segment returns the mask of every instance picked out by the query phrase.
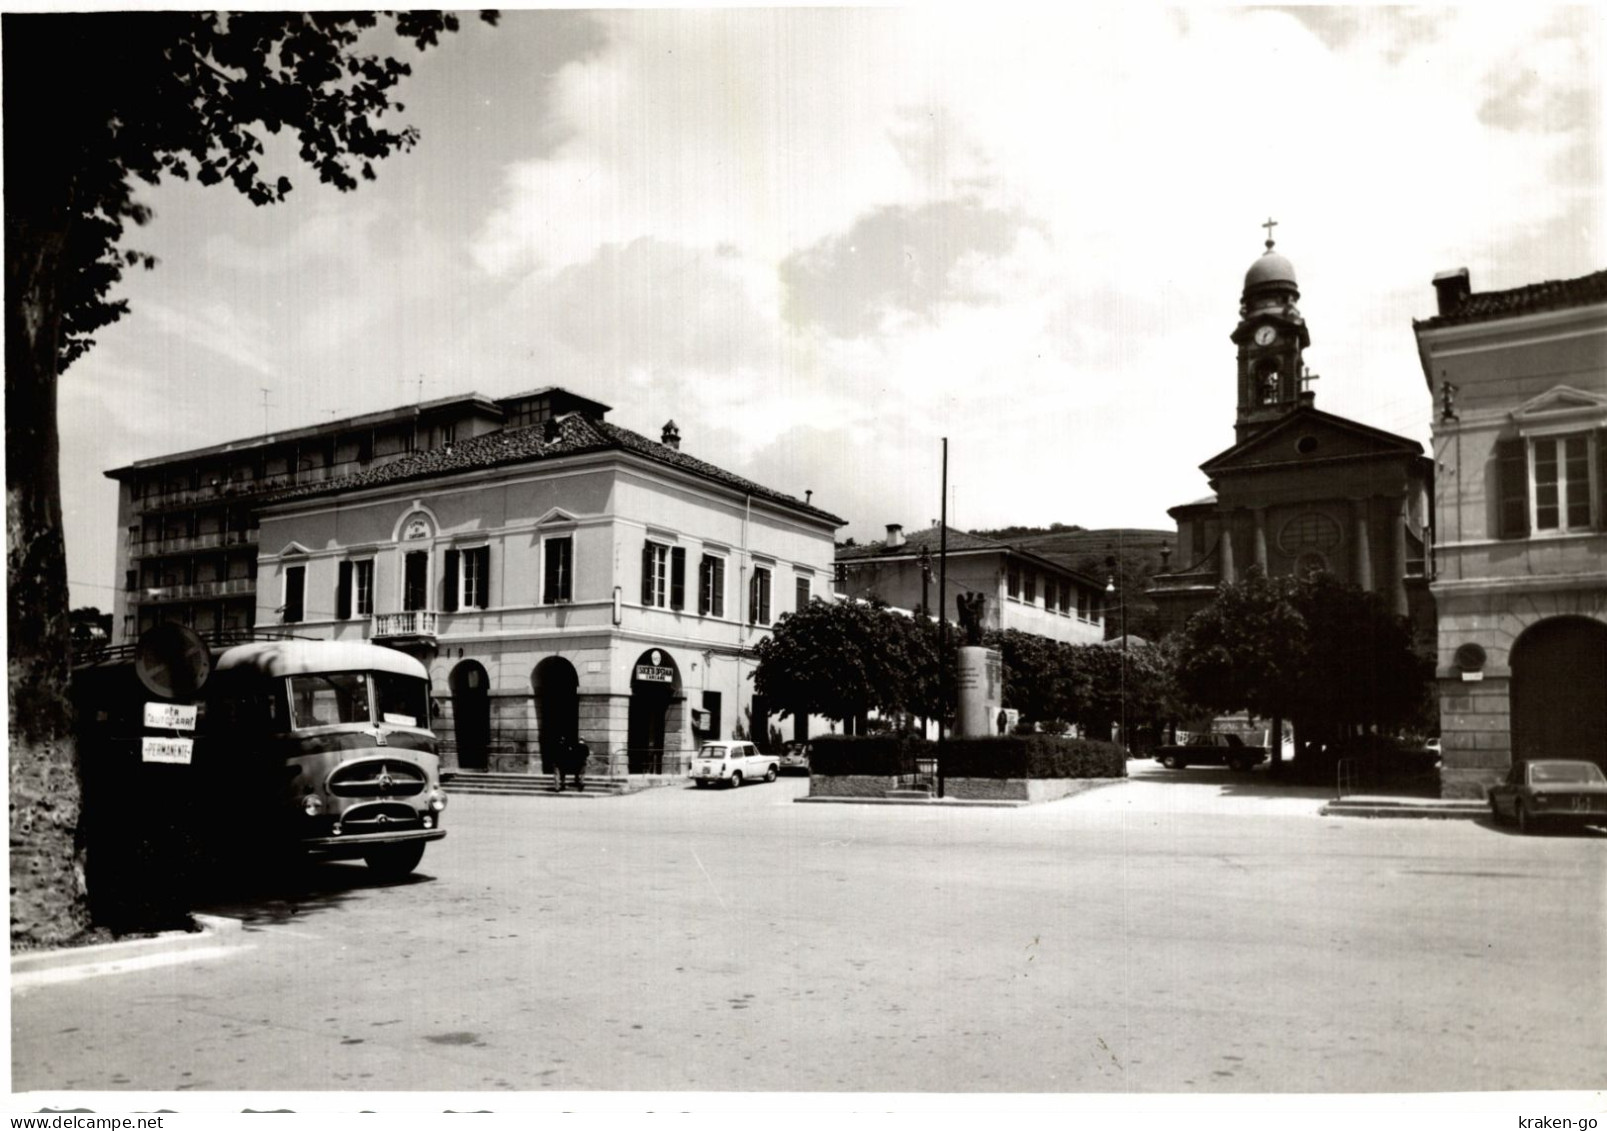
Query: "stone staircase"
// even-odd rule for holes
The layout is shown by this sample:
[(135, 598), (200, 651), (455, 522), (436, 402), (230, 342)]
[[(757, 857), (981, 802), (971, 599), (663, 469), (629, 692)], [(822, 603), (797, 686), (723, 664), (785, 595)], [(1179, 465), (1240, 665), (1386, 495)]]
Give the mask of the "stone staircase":
[[(475, 794), (526, 796), (560, 796), (555, 787), (552, 775), (538, 775), (473, 771), (443, 771), (440, 776), (441, 783), (448, 795)], [(606, 778), (587, 776), (585, 791), (577, 791), (572, 784), (567, 786), (561, 797), (587, 798), (617, 796), (643, 788), (646, 783), (640, 783), (628, 778)]]

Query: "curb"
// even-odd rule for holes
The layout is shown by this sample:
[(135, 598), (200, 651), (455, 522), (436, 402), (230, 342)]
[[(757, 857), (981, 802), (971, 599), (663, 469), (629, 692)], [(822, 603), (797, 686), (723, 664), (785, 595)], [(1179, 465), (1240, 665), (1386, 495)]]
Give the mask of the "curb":
[(244, 931), (241, 920), (217, 916), (198, 914), (191, 916), (201, 929), (197, 931), (168, 931), (149, 937), (86, 946), (24, 952), (10, 957), (13, 980), (22, 975), (73, 968), (107, 965), (163, 955), (219, 948)]
[(1380, 800), (1352, 801), (1337, 800), (1326, 803), (1319, 812), (1322, 817), (1441, 819), (1456, 819), (1467, 820), (1488, 817), (1490, 812), (1487, 805), (1467, 803), (1415, 803), (1407, 801), (1384, 801)]
[(888, 806), (916, 806), (930, 808), (1022, 808), (1035, 803), (1023, 800), (1007, 800), (934, 798), (924, 799), (909, 798), (863, 797), (804, 796), (793, 799), (795, 803), (879, 805)]

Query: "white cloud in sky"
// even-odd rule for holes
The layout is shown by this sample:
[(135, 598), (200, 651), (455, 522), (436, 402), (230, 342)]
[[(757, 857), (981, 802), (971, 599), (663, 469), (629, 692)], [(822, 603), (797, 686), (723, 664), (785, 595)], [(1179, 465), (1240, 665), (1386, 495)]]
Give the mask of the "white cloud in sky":
[[(1477, 289), (1498, 289), (1602, 267), (1602, 17), (1595, 9), (1157, 8), (1153, 7), (648, 10), (565, 15), (566, 60), (542, 34), (558, 14), (508, 13), (499, 29), (473, 29), (417, 63), (435, 100), (470, 92), (490, 109), (431, 111), (452, 124), (351, 197), (317, 190), (277, 211), (222, 203), (223, 190), (157, 190), (160, 268), (139, 286), (133, 314), (82, 364), (132, 372), (141, 397), (190, 388), (192, 359), (215, 357), (214, 382), (191, 395), (216, 407), (191, 438), (141, 455), (236, 438), (261, 426), (256, 386), (275, 381), (277, 424), (298, 424), (407, 401), (475, 389), (495, 395), (557, 383), (616, 406), (612, 419), (652, 436), (673, 416), (690, 452), (841, 513), (859, 538), (935, 517), (940, 436), (950, 437), (960, 524), (1166, 525), (1165, 508), (1206, 493), (1197, 465), (1232, 442), (1237, 298), (1269, 212), (1300, 277), (1320, 407), (1421, 438), (1430, 413), (1409, 322), (1432, 312), (1434, 272), (1466, 264)], [(497, 38), (498, 73), (471, 72), (493, 35), (545, 43), (540, 85), (513, 74), (508, 38)]]

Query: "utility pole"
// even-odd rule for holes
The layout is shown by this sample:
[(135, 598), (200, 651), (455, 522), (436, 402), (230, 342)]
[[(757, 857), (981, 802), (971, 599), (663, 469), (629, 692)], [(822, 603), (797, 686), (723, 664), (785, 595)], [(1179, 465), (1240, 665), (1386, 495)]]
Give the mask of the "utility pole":
[(937, 797), (944, 797), (943, 750), (946, 727), (948, 644), (946, 597), (946, 562), (948, 495), (948, 440), (942, 437), (942, 500), (940, 512), (939, 589), (938, 601), (940, 638), (939, 661), (939, 703), (937, 769)]

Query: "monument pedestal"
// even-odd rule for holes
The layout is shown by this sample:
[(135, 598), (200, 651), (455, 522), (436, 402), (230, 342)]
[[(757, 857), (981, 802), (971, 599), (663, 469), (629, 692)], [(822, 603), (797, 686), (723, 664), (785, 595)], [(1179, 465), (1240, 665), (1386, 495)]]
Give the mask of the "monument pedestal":
[(958, 650), (956, 735), (960, 737), (983, 737), (999, 733), (997, 722), (1002, 702), (1002, 656), (998, 651), (978, 646), (965, 646)]

